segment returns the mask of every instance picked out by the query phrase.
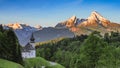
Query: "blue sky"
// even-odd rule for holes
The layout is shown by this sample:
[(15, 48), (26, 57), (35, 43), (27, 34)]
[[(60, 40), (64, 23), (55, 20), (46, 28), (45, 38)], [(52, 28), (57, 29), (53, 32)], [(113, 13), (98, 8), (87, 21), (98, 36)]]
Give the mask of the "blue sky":
[(79, 18), (86, 18), (90, 15), (92, 11), (96, 11), (98, 12), (106, 18), (114, 22), (120, 23), (120, 7), (119, 9), (120, 4), (120, 0), (0, 0), (0, 23), (4, 24), (11, 23), (16, 23), (16, 22), (28, 24), (34, 26), (38, 24), (38, 25), (47, 26), (54, 26), (58, 23), (62, 21), (64, 21), (70, 17), (74, 15), (75, 15)]

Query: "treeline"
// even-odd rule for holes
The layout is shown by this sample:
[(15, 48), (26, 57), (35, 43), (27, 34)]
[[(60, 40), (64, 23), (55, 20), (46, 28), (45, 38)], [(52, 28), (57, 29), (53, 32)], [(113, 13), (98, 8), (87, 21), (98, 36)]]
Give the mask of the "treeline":
[(107, 33), (104, 35), (104, 37), (99, 34), (101, 33), (96, 31), (94, 32), (88, 36), (87, 35), (83, 35), (72, 38), (66, 38), (59, 41), (57, 40), (53, 40), (48, 43), (49, 42), (42, 44), (37, 44), (36, 48), (37, 50), (37, 56), (39, 56), (51, 61), (60, 63), (61, 64), (67, 68), (116, 68), (120, 67), (120, 34), (119, 32), (115, 32)]
[(15, 34), (12, 30), (13, 29), (4, 30), (1, 24), (0, 26), (0, 59), (4, 59), (15, 62), (21, 64), (23, 64), (23, 61), (21, 55), (21, 49), (20, 51), (21, 48), (20, 43), (19, 45), (18, 40)]

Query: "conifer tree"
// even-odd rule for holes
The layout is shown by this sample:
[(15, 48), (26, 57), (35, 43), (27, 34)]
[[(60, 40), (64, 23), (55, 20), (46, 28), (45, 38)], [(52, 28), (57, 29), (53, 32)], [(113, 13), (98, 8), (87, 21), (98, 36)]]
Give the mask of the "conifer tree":
[(93, 32), (85, 41), (81, 47), (80, 50), (80, 55), (78, 59), (76, 61), (77, 66), (76, 64), (76, 66), (87, 68), (95, 68), (99, 59), (100, 56), (103, 51), (103, 48), (107, 45), (101, 38), (100, 40), (100, 36), (99, 32)]
[(13, 30), (9, 29), (11, 30), (4, 30), (0, 25), (0, 31), (1, 29), (0, 34), (0, 58), (8, 60), (21, 64), (23, 64), (23, 62), (21, 54), (21, 47), (15, 34)]

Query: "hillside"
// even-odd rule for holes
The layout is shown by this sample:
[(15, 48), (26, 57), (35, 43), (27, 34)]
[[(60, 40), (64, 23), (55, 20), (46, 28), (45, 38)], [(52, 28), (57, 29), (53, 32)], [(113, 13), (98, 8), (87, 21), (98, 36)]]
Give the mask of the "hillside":
[(40, 57), (35, 57), (37, 58), (33, 58), (25, 59), (24, 63), (25, 61), (25, 68), (29, 68), (33, 67), (42, 68), (42, 67), (49, 68), (65, 68), (61, 65), (56, 63), (50, 62)]
[(61, 65), (56, 63), (50, 62), (40, 57), (36, 57), (36, 58), (25, 59), (24, 64), (25, 62), (24, 66), (25, 65), (24, 67), (21, 65), (14, 62), (2, 59), (0, 59), (0, 68), (27, 68), (36, 67), (40, 67), (53, 68), (65, 68)]
[(0, 59), (0, 68), (25, 68), (19, 64), (15, 63), (11, 61)]

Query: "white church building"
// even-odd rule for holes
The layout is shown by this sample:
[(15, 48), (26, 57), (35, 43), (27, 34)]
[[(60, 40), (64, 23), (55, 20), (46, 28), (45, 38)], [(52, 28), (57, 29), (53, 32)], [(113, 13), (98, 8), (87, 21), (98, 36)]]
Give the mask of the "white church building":
[(32, 34), (30, 39), (30, 43), (29, 41), (22, 49), (22, 53), (21, 51), (22, 55), (22, 58), (32, 58), (36, 57), (35, 42), (35, 40), (33, 34)]

